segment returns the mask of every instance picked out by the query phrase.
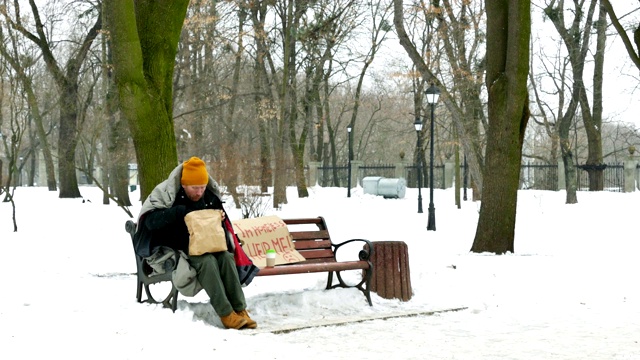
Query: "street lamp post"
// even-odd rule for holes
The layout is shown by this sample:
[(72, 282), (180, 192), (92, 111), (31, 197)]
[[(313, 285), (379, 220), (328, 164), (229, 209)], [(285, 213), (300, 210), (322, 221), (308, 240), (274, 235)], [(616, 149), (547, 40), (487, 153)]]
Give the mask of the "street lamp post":
[(418, 213), (423, 213), (422, 200), (421, 190), (422, 184), (422, 162), (423, 160), (421, 142), (421, 132), (423, 124), (420, 118), (416, 117), (414, 124), (415, 129), (417, 134), (417, 147), (418, 165), (417, 163), (418, 171)]
[(427, 101), (431, 106), (430, 142), (431, 140), (430, 149), (430, 169), (429, 173), (430, 177), (430, 201), (428, 211), (428, 221), (427, 230), (436, 230), (435, 213), (435, 209), (433, 201), (433, 181), (434, 177), (433, 173), (434, 161), (434, 109), (440, 95), (440, 89), (433, 84), (425, 91)]
[(19, 170), (18, 175), (19, 186), (23, 186), (22, 180), (22, 171), (23, 167), (24, 159), (25, 158), (21, 157), (19, 158), (20, 162), (18, 170)]
[(468, 167), (466, 153), (464, 156), (464, 162), (463, 189), (463, 200), (465, 201), (467, 200), (467, 196), (468, 176)]
[(351, 135), (352, 131), (352, 127), (350, 124), (347, 126), (348, 136), (348, 188), (347, 197), (351, 197), (351, 172), (352, 150), (351, 140), (352, 142)]

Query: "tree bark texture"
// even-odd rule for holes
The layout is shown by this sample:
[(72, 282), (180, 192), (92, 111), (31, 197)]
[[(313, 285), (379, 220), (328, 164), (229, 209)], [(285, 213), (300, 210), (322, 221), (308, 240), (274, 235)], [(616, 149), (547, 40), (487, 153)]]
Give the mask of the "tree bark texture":
[[(283, 30), (283, 73), (279, 97), (280, 101), (280, 116), (275, 127), (276, 137), (274, 153), (275, 158), (274, 175), (274, 186), (273, 207), (278, 208), (283, 204), (287, 204), (286, 189), (286, 179), (281, 175), (285, 173), (286, 168), (285, 157), (285, 148), (288, 141), (294, 139), (288, 139), (285, 137), (290, 135), (289, 126), (295, 122), (297, 118), (296, 73), (297, 69), (296, 54), (296, 33), (298, 30), (299, 21), (302, 11), (296, 2), (290, 1), (284, 4), (281, 10), (281, 22)], [(305, 2), (299, 2), (300, 7), (306, 6)]]
[(487, 137), (486, 158), (482, 199), (477, 230), (471, 251), (501, 254), (514, 251), (514, 239), (519, 178), (523, 139), (529, 116), (527, 82), (529, 67), (529, 43), (531, 28), (530, 2), (526, 0), (486, 0), (487, 20), (487, 66), (486, 83), (489, 95), (488, 104), (489, 123)]
[[(119, 107), (117, 92), (113, 77), (113, 71), (108, 66), (112, 61), (111, 47), (106, 38), (103, 42), (103, 50), (105, 58), (103, 72), (104, 84), (105, 104), (104, 115), (107, 122), (108, 135), (106, 160), (102, 164), (107, 164), (109, 185), (110, 193), (114, 194), (119, 206), (131, 206), (131, 202), (129, 194), (129, 155), (130, 145), (129, 141), (130, 135), (126, 120), (116, 114)], [(107, 188), (107, 182), (103, 181), (105, 189)]]
[(137, 159), (141, 188), (141, 197), (144, 199), (156, 185), (165, 179), (178, 162), (173, 122), (172, 81), (178, 42), (189, 2), (188, 0), (112, 0), (105, 3), (107, 27), (111, 37), (113, 60), (114, 78), (117, 85), (122, 114), (127, 119), (133, 140)]
[[(594, 24), (596, 29), (596, 50), (594, 54), (593, 95), (593, 102), (591, 116), (584, 119), (588, 142), (588, 155), (587, 164), (596, 169), (589, 172), (589, 187), (590, 191), (602, 191), (604, 188), (604, 172), (603, 159), (602, 136), (602, 117), (603, 109), (602, 96), (604, 65), (604, 55), (606, 48), (606, 42), (607, 14), (603, 6), (599, 6), (598, 21)], [(585, 101), (585, 105), (581, 106), (588, 106), (588, 101)]]
[(269, 96), (274, 92), (270, 91), (268, 74), (266, 64), (269, 54), (266, 42), (266, 36), (265, 25), (267, 8), (267, 4), (263, 2), (255, 2), (250, 8), (255, 38), (256, 56), (254, 72), (255, 74), (255, 80), (253, 84), (255, 92), (255, 102), (257, 107), (260, 148), (260, 182), (261, 192), (266, 193), (272, 184), (272, 179), (271, 164), (272, 154), (269, 145), (269, 124), (274, 123), (275, 106), (277, 97)]

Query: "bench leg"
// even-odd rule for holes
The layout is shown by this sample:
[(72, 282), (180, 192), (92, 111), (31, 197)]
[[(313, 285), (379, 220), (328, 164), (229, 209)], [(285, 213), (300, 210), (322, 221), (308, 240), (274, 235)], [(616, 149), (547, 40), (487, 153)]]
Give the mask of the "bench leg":
[(146, 295), (146, 302), (153, 303), (158, 303), (154, 298), (150, 291), (149, 284), (144, 284), (144, 288)]
[(137, 280), (137, 287), (136, 298), (138, 303), (141, 303), (142, 301), (142, 294), (143, 282), (139, 280)]
[(364, 294), (370, 306), (372, 306), (372, 302), (370, 294), (370, 285), (372, 274), (372, 265), (370, 268), (364, 271), (363, 277), (365, 278), (364, 284), (364, 288), (365, 289), (361, 288), (360, 289)]
[(328, 290), (333, 288), (333, 271), (329, 271), (328, 274), (328, 278), (326, 288)]
[(165, 304), (165, 307), (170, 307), (174, 314), (177, 309), (178, 295), (179, 295), (178, 290), (174, 287), (176, 286), (172, 286), (172, 290), (170, 295), (168, 299), (170, 302), (169, 306), (166, 305), (168, 304)]
[(333, 271), (329, 271), (328, 275), (328, 279), (326, 289), (332, 289), (337, 287), (341, 287), (346, 288), (354, 287), (361, 291), (364, 295), (367, 300), (369, 305), (372, 306), (372, 302), (370, 294), (370, 285), (372, 274), (373, 266), (370, 262), (370, 268), (363, 270), (363, 277), (360, 283), (356, 285), (351, 286), (346, 284), (343, 280), (340, 271), (335, 272), (339, 284), (333, 285)]
[[(170, 308), (174, 313), (177, 309), (177, 305), (179, 292), (172, 283), (172, 288), (168, 295), (161, 301), (157, 301), (153, 296), (149, 288), (149, 284), (145, 284), (141, 281), (138, 281), (136, 298), (139, 303), (145, 302), (155, 304), (161, 303), (165, 308)], [(146, 300), (142, 301), (142, 289), (144, 288), (146, 295)]]

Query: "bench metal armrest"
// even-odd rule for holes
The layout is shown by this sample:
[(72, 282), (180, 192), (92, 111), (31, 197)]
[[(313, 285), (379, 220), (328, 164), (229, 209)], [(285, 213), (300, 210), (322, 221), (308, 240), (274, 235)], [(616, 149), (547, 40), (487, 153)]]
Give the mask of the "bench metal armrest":
[(337, 250), (344, 245), (354, 242), (363, 242), (365, 245), (363, 249), (359, 251), (358, 256), (360, 260), (365, 261), (369, 261), (369, 260), (373, 254), (373, 247), (371, 241), (364, 239), (352, 239), (345, 241), (338, 244), (333, 244), (334, 253), (337, 257)]
[[(145, 269), (148, 265), (145, 258), (142, 257), (137, 254), (135, 254), (138, 274), (147, 282), (151, 279), (164, 274), (159, 274), (151, 276)], [(162, 265), (165, 273), (170, 273), (177, 268), (179, 258), (179, 254), (176, 249), (172, 249), (173, 253), (173, 257), (166, 259)], [(125, 230), (130, 234), (132, 242), (134, 238), (136, 230), (136, 223), (131, 220), (127, 220), (125, 224)], [(171, 279), (164, 275), (160, 281), (166, 281)], [(133, 252), (135, 253), (135, 247)]]

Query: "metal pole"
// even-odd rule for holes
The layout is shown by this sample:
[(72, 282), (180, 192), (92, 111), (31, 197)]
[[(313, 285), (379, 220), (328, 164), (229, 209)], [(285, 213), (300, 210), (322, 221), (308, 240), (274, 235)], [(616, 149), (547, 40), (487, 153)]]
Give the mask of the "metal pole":
[(23, 186), (22, 177), (22, 171), (23, 167), (24, 159), (25, 158), (21, 157), (19, 158), (20, 162), (18, 170), (18, 179), (19, 183), (18, 186)]
[(464, 163), (463, 190), (463, 200), (465, 201), (467, 200), (467, 196), (468, 176), (468, 167), (466, 153), (464, 156)]
[(351, 128), (349, 125), (348, 130), (348, 188), (347, 197), (349, 197), (350, 199), (351, 193), (351, 163), (352, 159), (351, 132)]
[(436, 230), (435, 215), (435, 209), (433, 201), (433, 189), (434, 187), (433, 182), (434, 174), (433, 176), (434, 150), (434, 114), (435, 102), (431, 106), (431, 113), (430, 136), (430, 142), (431, 140), (430, 149), (430, 200), (428, 212), (428, 221), (427, 230)]
[(423, 213), (422, 198), (421, 192), (422, 182), (422, 163), (423, 159), (421, 145), (421, 140), (420, 131), (417, 131), (417, 143), (418, 165), (418, 213)]

